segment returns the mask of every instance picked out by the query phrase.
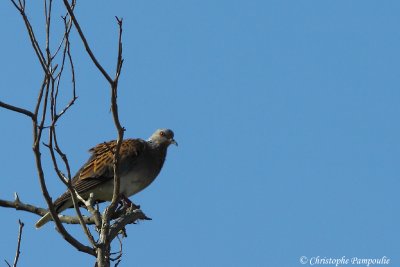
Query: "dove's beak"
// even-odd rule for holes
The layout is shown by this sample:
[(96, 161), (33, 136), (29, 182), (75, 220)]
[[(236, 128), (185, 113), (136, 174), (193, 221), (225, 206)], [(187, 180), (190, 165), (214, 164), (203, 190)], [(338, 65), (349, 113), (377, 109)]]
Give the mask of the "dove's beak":
[(174, 139), (170, 139), (170, 144), (174, 144), (174, 145), (178, 146), (178, 144)]

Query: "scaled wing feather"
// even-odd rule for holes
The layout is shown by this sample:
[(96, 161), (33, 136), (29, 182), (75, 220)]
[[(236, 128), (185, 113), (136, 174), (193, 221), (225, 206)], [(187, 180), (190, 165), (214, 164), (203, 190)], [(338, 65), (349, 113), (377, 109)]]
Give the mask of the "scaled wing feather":
[[(113, 168), (114, 154), (117, 142), (113, 141), (105, 142), (97, 145), (89, 150), (92, 155), (88, 161), (76, 174), (72, 181), (74, 187), (78, 194), (82, 194), (87, 192), (99, 185), (113, 179), (114, 173)], [(127, 161), (134, 162), (139, 155), (146, 149), (146, 142), (139, 139), (127, 139), (122, 142), (120, 149), (120, 161), (121, 165)], [(67, 200), (71, 197), (69, 191), (67, 191), (56, 200), (54, 204), (57, 209)]]

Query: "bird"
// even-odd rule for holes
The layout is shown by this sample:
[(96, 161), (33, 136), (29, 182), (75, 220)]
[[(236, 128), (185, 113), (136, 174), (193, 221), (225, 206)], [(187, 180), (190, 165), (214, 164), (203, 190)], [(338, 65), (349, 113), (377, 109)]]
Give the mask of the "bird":
[[(129, 197), (143, 190), (153, 182), (160, 172), (164, 164), (168, 148), (170, 144), (178, 145), (174, 138), (174, 132), (169, 129), (157, 129), (147, 141), (139, 138), (135, 139), (126, 139), (122, 141), (120, 149), (119, 167), (120, 187), (120, 197), (126, 201), (129, 201)], [(91, 156), (88, 160), (78, 171), (71, 181), (73, 187), (80, 196), (84, 199), (88, 199), (92, 192), (93, 200), (98, 203), (112, 200), (114, 184), (114, 172), (113, 163), (117, 140), (101, 143), (90, 149)], [(58, 214), (69, 208), (73, 207), (72, 197), (68, 190), (55, 200), (53, 204)], [(49, 212), (39, 219), (35, 225), (37, 229), (53, 219)]]

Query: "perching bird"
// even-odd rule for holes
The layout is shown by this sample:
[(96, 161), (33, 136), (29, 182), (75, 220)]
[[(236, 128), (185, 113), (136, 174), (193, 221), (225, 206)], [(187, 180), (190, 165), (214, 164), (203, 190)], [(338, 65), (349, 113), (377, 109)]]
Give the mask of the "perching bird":
[[(159, 173), (164, 163), (167, 153), (167, 149), (170, 144), (178, 145), (175, 140), (173, 131), (169, 129), (158, 129), (147, 141), (140, 139), (129, 139), (123, 140), (120, 149), (119, 173), (120, 179), (120, 194), (124, 199), (135, 194), (142, 190), (152, 183)], [(113, 152), (116, 146), (116, 140), (102, 143), (89, 150), (93, 154), (77, 173), (72, 180), (72, 184), (79, 195), (86, 199), (93, 193), (93, 198), (96, 202), (111, 201), (113, 194), (113, 186), (114, 176), (113, 161), (114, 157)], [(67, 191), (54, 201), (55, 210), (59, 213), (73, 206), (72, 199), (69, 191)], [(50, 212), (48, 212), (35, 224), (36, 228), (39, 228), (52, 219)]]

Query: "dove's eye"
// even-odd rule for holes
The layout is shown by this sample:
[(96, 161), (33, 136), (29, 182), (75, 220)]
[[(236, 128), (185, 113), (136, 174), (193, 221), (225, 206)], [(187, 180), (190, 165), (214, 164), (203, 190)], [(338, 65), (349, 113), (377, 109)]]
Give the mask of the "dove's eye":
[(162, 130), (160, 133), (160, 136), (165, 136), (165, 134)]

